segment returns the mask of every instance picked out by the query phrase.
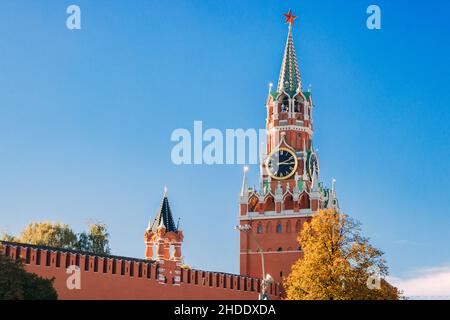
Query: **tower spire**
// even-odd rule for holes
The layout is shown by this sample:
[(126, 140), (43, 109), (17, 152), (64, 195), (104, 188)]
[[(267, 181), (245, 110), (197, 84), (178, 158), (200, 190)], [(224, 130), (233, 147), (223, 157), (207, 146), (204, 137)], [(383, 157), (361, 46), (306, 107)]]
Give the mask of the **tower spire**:
[(297, 58), (295, 51), (293, 37), (292, 32), (292, 28), (297, 17), (293, 15), (290, 9), (289, 12), (283, 16), (287, 17), (286, 18), (286, 23), (288, 23), (288, 33), (283, 60), (279, 77), (278, 85), (277, 89), (278, 93), (285, 92), (292, 97), (297, 91), (301, 91), (301, 81), (298, 63)]
[(243, 178), (242, 186), (241, 191), (241, 197), (247, 196), (248, 195), (247, 184), (247, 173), (249, 169), (246, 165), (243, 170), (244, 171)]
[(168, 232), (177, 232), (178, 230), (174, 222), (173, 216), (170, 207), (169, 202), (167, 196), (167, 187), (165, 187), (164, 190), (164, 195), (160, 209), (157, 214), (152, 225), (150, 230), (156, 232), (159, 227), (164, 226)]

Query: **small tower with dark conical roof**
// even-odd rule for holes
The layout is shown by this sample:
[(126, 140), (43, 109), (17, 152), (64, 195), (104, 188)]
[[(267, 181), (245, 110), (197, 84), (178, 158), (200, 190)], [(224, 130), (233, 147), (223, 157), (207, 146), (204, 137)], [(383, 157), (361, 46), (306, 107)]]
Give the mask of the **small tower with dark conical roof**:
[[(178, 262), (182, 260), (181, 248), (181, 244), (183, 240), (183, 232), (175, 225), (172, 213), (170, 207), (167, 195), (167, 188), (164, 189), (164, 196), (160, 208), (152, 224), (150, 222), (145, 234), (144, 238), (146, 246), (146, 259), (151, 260), (155, 259), (158, 260), (172, 260)], [(156, 257), (154, 257), (154, 252), (153, 247), (156, 246)], [(171, 250), (174, 253), (171, 255)]]

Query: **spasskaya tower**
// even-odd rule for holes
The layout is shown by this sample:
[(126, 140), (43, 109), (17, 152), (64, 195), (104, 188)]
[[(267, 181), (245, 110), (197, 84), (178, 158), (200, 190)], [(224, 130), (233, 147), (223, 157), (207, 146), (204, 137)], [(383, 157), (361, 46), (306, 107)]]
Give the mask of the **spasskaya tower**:
[(322, 208), (339, 208), (334, 187), (334, 179), (330, 189), (325, 188), (319, 179), (320, 170), (318, 156), (314, 150), (312, 137), (314, 132), (313, 111), (315, 107), (310, 90), (303, 91), (297, 56), (294, 47), (293, 29), (296, 17), (290, 11), (285, 15), (288, 26), (287, 40), (276, 90), (271, 86), (266, 104), (267, 114), (266, 124), (267, 134), (267, 152), (261, 167), (260, 189), (247, 188), (247, 180), (245, 172), (240, 197), (240, 224), (241, 228), (240, 239), (240, 274), (259, 278), (263, 274), (270, 274), (276, 282), (282, 282), (283, 278), (288, 276), (295, 261), (302, 257), (302, 250), (297, 241), (297, 237), (302, 225)]

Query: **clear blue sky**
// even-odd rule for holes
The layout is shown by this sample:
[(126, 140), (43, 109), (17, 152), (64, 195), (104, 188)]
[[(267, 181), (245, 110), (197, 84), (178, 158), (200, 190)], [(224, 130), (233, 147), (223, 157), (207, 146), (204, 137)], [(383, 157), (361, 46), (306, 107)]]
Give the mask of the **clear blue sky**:
[[(154, 217), (161, 201), (164, 185), (168, 185), (170, 200), (175, 218), (181, 217), (185, 238), (183, 248), (187, 263), (205, 269), (238, 272), (238, 234), (232, 228), (237, 223), (238, 197), (242, 176), (242, 166), (174, 166), (170, 159), (170, 133), (177, 128), (192, 128), (193, 120), (203, 120), (205, 128), (264, 128), (267, 83), (277, 81), (287, 30), (282, 14), (290, 8), (299, 16), (294, 35), (304, 85), (312, 84), (315, 103), (315, 145), (320, 151), (322, 180), (329, 182), (335, 176), (341, 208), (362, 222), (364, 232), (385, 252), (392, 274), (400, 276), (416, 268), (450, 263), (450, 176), (449, 167), (450, 43), (449, 1), (312, 1), (187, 0), (183, 1), (43, 1), (3, 0), (0, 8), (0, 228), (15, 234), (30, 221), (43, 220), (62, 221), (81, 231), (90, 219), (103, 221), (109, 226), (113, 253), (141, 258), (144, 253), (143, 236), (149, 217)], [(374, 2), (382, 8), (382, 31), (369, 31), (366, 27), (366, 8)], [(82, 11), (82, 31), (68, 31), (65, 26), (67, 5), (78, 4)], [(251, 168), (253, 182), (257, 183), (256, 168)]]

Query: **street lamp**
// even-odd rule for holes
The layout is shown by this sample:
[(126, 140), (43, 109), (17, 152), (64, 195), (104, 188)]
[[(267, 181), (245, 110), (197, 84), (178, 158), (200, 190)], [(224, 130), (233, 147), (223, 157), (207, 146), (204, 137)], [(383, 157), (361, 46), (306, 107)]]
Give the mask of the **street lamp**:
[(262, 266), (262, 288), (261, 293), (259, 296), (259, 300), (269, 300), (269, 297), (267, 293), (267, 290), (269, 286), (273, 281), (273, 279), (269, 274), (265, 274), (265, 270), (264, 257), (263, 250), (258, 240), (254, 234), (253, 234), (251, 225), (247, 224), (243, 225), (239, 225), (235, 227), (236, 230), (250, 234), (254, 240), (257, 246), (259, 253), (260, 251)]

